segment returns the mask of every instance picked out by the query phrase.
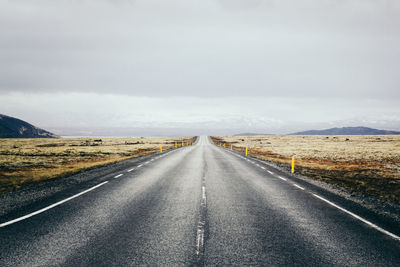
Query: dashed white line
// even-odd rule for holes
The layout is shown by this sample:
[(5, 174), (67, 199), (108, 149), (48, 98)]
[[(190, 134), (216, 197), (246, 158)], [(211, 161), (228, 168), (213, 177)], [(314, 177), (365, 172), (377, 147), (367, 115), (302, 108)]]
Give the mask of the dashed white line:
[(143, 166), (143, 164), (141, 164), (136, 167), (139, 168)]
[[(365, 219), (353, 213), (326, 199), (316, 194), (312, 193), (312, 195), (321, 200), (338, 209), (361, 221), (366, 224), (382, 233), (383, 233), (395, 239), (400, 241), (400, 236), (399, 236), (388, 231)], [(302, 190), (306, 189), (294, 183), (293, 184), (294, 186)], [(242, 156), (238, 155), (237, 156), (246, 160), (250, 162), (250, 160)], [(280, 179), (287, 181), (287, 179), (283, 177), (279, 176), (276, 176)], [(271, 175), (275, 174), (271, 171), (267, 170)], [(260, 167), (265, 170), (265, 167)], [(259, 163), (255, 165), (259, 166)]]
[(143, 164), (149, 164), (151, 162), (149, 161), (148, 161)]
[(107, 183), (108, 183), (108, 180), (90, 188), (75, 195), (60, 201), (41, 209), (23, 216), (10, 221), (6, 222), (0, 224), (0, 227), (4, 227), (11, 224), (18, 222), (31, 217), (35, 215), (39, 214), (50, 209), (62, 204), (68, 201), (80, 196), (93, 190)]
[(196, 250), (195, 252), (197, 256), (200, 254), (203, 248), (204, 244), (204, 224), (206, 224), (202, 221), (200, 221), (198, 225), (197, 231), (196, 242)]
[[(312, 194), (312, 195), (321, 200), (338, 209), (361, 221), (366, 224), (375, 229), (395, 239), (400, 241), (400, 236), (399, 236), (388, 231), (357, 215), (352, 212), (349, 211), (326, 199), (316, 194)], [(294, 186), (302, 190), (306, 189), (294, 183), (293, 184)], [(279, 176), (276, 176), (280, 179), (287, 181), (287, 179), (283, 177)], [(238, 155), (239, 157), (244, 159), (250, 162), (251, 161), (242, 156)], [(267, 170), (271, 175), (275, 174), (271, 171)], [(262, 170), (266, 168), (261, 166)], [(255, 165), (259, 166), (259, 163)]]
[(118, 178), (122, 176), (124, 174), (119, 174), (115, 176), (114, 177), (114, 178)]
[(294, 183), (293, 184), (294, 186), (302, 190), (304, 190), (306, 189)]
[(287, 179), (281, 176), (277, 176), (278, 178), (282, 180), (287, 181)]
[(133, 169), (130, 169), (126, 172), (130, 172), (134, 170), (136, 168), (131, 168)]
[(261, 167), (264, 171), (266, 168), (262, 166)]
[(206, 202), (206, 189), (204, 181), (204, 177), (203, 179), (202, 192), (202, 198), (200, 204), (200, 217), (199, 221), (197, 225), (196, 246), (196, 250), (195, 252), (197, 256), (201, 256), (203, 252), (204, 248), (204, 242), (205, 226), (206, 220), (205, 222)]
[(400, 237), (382, 228), (363, 218), (347, 210), (328, 200), (316, 194), (312, 194), (312, 195), (321, 200), (338, 209), (361, 221), (373, 228), (393, 238), (397, 240), (400, 240)]
[(205, 186), (202, 186), (202, 198), (206, 204), (206, 197)]

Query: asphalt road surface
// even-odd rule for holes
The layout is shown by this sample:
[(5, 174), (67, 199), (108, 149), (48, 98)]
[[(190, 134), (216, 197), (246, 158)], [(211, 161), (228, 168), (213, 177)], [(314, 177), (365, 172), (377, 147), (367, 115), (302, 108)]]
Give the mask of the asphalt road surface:
[(399, 226), (391, 224), (334, 195), (279, 171), (255, 159), (212, 145), (206, 137), (201, 137), (196, 145), (162, 153), (99, 171), (94, 174), (84, 173), (79, 177), (94, 176), (89, 180), (70, 186), (68, 190), (54, 190), (54, 185), (46, 185), (30, 200), (14, 207), (4, 206), (0, 219), (0, 266), (119, 266), (156, 265), (191, 265), (336, 266), (400, 266), (400, 252)]

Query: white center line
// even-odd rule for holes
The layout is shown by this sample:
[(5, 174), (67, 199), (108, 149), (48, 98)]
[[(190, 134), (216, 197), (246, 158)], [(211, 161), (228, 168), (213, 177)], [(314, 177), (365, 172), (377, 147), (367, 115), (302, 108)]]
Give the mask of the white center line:
[(0, 227), (4, 227), (11, 224), (18, 222), (33, 216), (41, 213), (57, 206), (75, 198), (91, 191), (109, 182), (107, 181), (105, 181), (84, 191), (79, 193), (75, 195), (60, 201), (41, 209), (34, 212), (30, 213), (26, 215), (4, 223), (0, 224)]
[(133, 169), (129, 169), (128, 172), (130, 172), (134, 170), (136, 168), (131, 168)]
[(314, 196), (321, 200), (338, 209), (344, 212), (361, 221), (373, 228), (393, 238), (397, 240), (400, 240), (400, 237), (380, 227), (361, 217), (347, 210), (328, 200), (318, 195), (314, 194), (312, 195)]
[(141, 164), (136, 167), (139, 168), (143, 166), (143, 164)]
[(202, 186), (202, 198), (206, 204), (206, 195), (205, 186)]
[(124, 174), (121, 174), (114, 176), (114, 178), (118, 178), (122, 176)]
[(201, 256), (203, 254), (204, 250), (204, 242), (205, 226), (206, 220), (205, 222), (206, 202), (206, 190), (204, 178), (203, 176), (202, 194), (202, 198), (200, 204), (200, 217), (199, 221), (197, 225), (196, 246), (196, 250), (195, 252), (197, 256)]
[(294, 186), (302, 190), (304, 190), (306, 189), (294, 183), (293, 184)]
[(266, 168), (262, 166), (260, 167), (265, 170)]

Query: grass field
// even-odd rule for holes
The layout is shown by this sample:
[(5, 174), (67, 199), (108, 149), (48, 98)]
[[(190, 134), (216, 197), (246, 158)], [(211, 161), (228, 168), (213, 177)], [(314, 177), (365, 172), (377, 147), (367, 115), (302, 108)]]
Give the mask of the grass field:
[(274, 162), (289, 169), (291, 162), (291, 158), (295, 156), (296, 164), (295, 172), (316, 179), (320, 180), (366, 195), (391, 201), (400, 204), (400, 135), (370, 136), (355, 136), (265, 136), (235, 137), (212, 137), (214, 143), (226, 144), (229, 149), (231, 144), (234, 149), (243, 152), (247, 146), (251, 155), (269, 161)]
[[(131, 158), (160, 151), (160, 145), (166, 150), (173, 148), (176, 142), (179, 147), (182, 143), (180, 138), (72, 138), (53, 139), (39, 138), (33, 139), (0, 139), (0, 193), (10, 191), (49, 180), (63, 177), (91, 168)], [(193, 141), (193, 137), (186, 137), (183, 141), (188, 143)]]

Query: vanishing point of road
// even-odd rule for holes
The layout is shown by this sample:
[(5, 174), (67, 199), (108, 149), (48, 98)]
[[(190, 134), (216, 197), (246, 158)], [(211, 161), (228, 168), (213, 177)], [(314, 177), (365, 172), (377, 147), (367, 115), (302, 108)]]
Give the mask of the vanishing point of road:
[(314, 266), (400, 266), (400, 226), (391, 224), (349, 202), (316, 186), (282, 172), (261, 161), (212, 145), (207, 137), (201, 137), (195, 145), (126, 161), (11, 194), (1, 198), (0, 210), (0, 266), (68, 266), (211, 265)]

